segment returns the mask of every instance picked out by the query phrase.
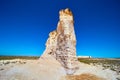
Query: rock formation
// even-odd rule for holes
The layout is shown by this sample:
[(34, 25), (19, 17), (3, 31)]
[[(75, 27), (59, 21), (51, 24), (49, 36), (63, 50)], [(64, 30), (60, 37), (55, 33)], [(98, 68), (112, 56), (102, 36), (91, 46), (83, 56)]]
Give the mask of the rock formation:
[(73, 16), (72, 12), (68, 9), (64, 9), (66, 10), (61, 10), (59, 13), (59, 21), (57, 27), (57, 29), (51, 32), (50, 31), (49, 37), (46, 43), (46, 49), (42, 56), (43, 57), (48, 57), (46, 56), (50, 55), (55, 58), (55, 59), (61, 63), (61, 64), (65, 69), (67, 74), (73, 74), (76, 70), (78, 68), (77, 64), (76, 49), (76, 38), (74, 30), (74, 25), (73, 25), (74, 23)]

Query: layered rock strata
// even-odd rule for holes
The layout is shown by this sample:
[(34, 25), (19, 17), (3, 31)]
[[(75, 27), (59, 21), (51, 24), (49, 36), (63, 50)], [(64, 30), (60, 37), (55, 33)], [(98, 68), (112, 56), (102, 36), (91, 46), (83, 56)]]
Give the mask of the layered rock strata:
[(68, 9), (64, 9), (66, 10), (61, 10), (59, 13), (59, 21), (57, 27), (57, 29), (51, 32), (50, 31), (49, 37), (46, 43), (46, 49), (43, 54), (42, 57), (48, 57), (46, 56), (50, 55), (55, 58), (55, 59), (61, 63), (61, 64), (65, 69), (67, 74), (73, 74), (76, 70), (78, 68), (77, 64), (76, 49), (76, 38), (74, 30), (74, 23), (73, 16), (72, 12)]

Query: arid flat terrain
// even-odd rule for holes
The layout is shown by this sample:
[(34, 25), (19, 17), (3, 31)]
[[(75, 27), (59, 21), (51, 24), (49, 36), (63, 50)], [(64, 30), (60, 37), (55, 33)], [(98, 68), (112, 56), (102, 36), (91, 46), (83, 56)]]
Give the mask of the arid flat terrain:
[[(30, 58), (29, 59), (24, 57), (24, 59), (22, 56), (22, 59), (18, 58), (19, 57), (12, 59), (5, 59), (5, 57), (4, 56), (4, 61), (1, 57), (0, 64), (0, 80), (49, 80), (47, 79), (52, 80), (120, 80), (120, 76), (119, 71), (120, 69), (118, 69), (119, 67), (119, 59), (117, 59), (117, 61), (112, 60), (112, 61), (108, 61), (112, 59), (102, 59), (104, 61), (101, 61), (101, 59), (79, 59), (81, 62), (79, 64), (79, 69), (72, 75), (66, 75), (66, 73), (64, 69), (61, 65), (60, 63), (59, 63), (53, 58), (49, 56), (48, 58), (41, 58), (39, 59), (38, 57)], [(113, 69), (111, 69), (111, 65), (115, 67), (113, 67)], [(103, 66), (105, 65), (109, 66), (107, 67)], [(114, 66), (116, 66), (117, 64), (117, 67)], [(111, 64), (109, 63), (111, 62)]]
[(105, 69), (109, 69), (117, 72), (118, 75), (120, 75), (120, 59), (118, 58), (78, 58), (79, 61), (90, 65), (97, 66), (102, 66), (104, 70)]

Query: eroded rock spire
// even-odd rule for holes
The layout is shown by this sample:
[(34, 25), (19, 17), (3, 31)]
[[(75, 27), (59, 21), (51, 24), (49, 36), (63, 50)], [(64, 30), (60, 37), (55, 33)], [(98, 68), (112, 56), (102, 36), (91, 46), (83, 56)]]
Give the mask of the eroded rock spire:
[(51, 32), (50, 31), (49, 37), (46, 43), (46, 49), (43, 55), (41, 56), (44, 57), (48, 57), (46, 56), (50, 55), (60, 62), (61, 64), (65, 69), (67, 74), (73, 74), (76, 70), (78, 68), (77, 65), (76, 48), (76, 39), (74, 30), (74, 26), (73, 23), (74, 25), (73, 15), (71, 11), (67, 8), (68, 9), (62, 10), (59, 12), (59, 21), (57, 26), (57, 30), (55, 30)]

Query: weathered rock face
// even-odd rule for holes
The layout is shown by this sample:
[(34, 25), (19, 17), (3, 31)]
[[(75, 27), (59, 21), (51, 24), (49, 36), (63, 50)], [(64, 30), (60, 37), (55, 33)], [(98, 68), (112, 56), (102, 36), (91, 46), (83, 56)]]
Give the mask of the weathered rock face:
[(61, 10), (59, 13), (59, 21), (57, 26), (57, 30), (56, 30), (52, 32), (50, 32), (49, 37), (46, 43), (46, 49), (43, 55), (41, 56), (43, 57), (47, 57), (47, 55), (51, 55), (52, 56), (61, 63), (61, 64), (65, 69), (67, 74), (73, 74), (76, 70), (78, 68), (77, 65), (76, 48), (76, 39), (74, 29), (74, 25), (73, 25), (74, 23), (73, 16), (72, 12), (68, 9), (64, 9), (66, 10)]

